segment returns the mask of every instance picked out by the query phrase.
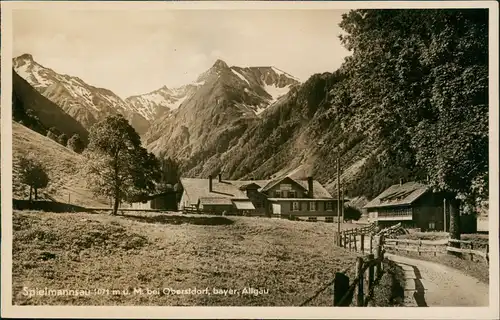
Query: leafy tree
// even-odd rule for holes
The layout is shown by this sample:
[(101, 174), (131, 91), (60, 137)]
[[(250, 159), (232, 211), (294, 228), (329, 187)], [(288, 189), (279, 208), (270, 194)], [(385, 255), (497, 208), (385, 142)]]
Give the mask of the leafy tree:
[(67, 146), (68, 139), (66, 135), (67, 134), (61, 133), (63, 134), (59, 135), (58, 140), (59, 143), (64, 146)]
[(75, 134), (68, 140), (67, 145), (70, 149), (77, 153), (82, 153), (84, 149), (84, 144), (79, 135), (77, 134)]
[[(389, 158), (404, 167), (420, 167), (426, 171), (435, 190), (450, 192), (470, 202), (475, 202), (478, 198), (487, 197), (488, 189), (484, 184), (488, 168), (488, 9), (438, 9), (434, 10), (356, 10), (344, 15), (340, 26), (348, 33), (340, 38), (346, 47), (353, 52), (343, 67), (348, 71), (352, 102), (369, 116), (368, 129), (373, 130), (388, 151)], [(450, 220), (451, 226), (450, 235), (455, 238), (460, 237), (459, 222), (459, 210), (452, 210)]]
[(113, 199), (113, 215), (117, 214), (119, 205), (122, 201), (136, 197), (141, 194), (149, 193), (155, 191), (155, 182), (159, 180), (160, 176), (159, 164), (155, 156), (142, 147), (139, 135), (122, 115), (113, 115), (94, 125), (90, 131), (88, 148), (85, 153), (88, 161), (86, 168), (88, 179), (88, 185), (95, 194), (103, 195)]
[(38, 199), (38, 189), (47, 187), (49, 182), (49, 178), (45, 168), (44, 167), (41, 162), (39, 162), (33, 154), (19, 156), (19, 168), (20, 172), (21, 182), (29, 186), (30, 188), (29, 197), (29, 201), (32, 201), (32, 194), (34, 189), (35, 196), (35, 200)]
[(168, 185), (170, 186), (169, 190), (174, 188), (172, 187), (180, 181), (180, 170), (179, 165), (173, 158), (167, 157), (160, 160), (160, 164), (161, 174), (160, 184), (161, 188), (165, 187)]

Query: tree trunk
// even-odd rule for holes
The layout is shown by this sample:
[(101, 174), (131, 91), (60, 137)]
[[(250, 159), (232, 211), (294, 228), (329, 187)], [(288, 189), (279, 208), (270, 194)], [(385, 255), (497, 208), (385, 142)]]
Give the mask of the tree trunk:
[(461, 231), (460, 230), (460, 217), (458, 205), (458, 201), (456, 199), (452, 199), (454, 200), (449, 201), (450, 209), (450, 230), (449, 234), (451, 239), (455, 239), (460, 240)]
[(39, 199), (38, 198), (38, 192), (37, 194), (38, 188), (34, 188), (35, 194), (35, 200)]
[(29, 198), (29, 202), (33, 201), (32, 200), (32, 191), (33, 189), (31, 185), (30, 187)]
[[(458, 205), (458, 201), (455, 199), (448, 201), (449, 205), (450, 220), (450, 224), (449, 237), (452, 239), (460, 240), (461, 231), (460, 230), (460, 217)], [(460, 248), (460, 243), (453, 243), (449, 243), (450, 247)], [(455, 252), (448, 252), (455, 256), (461, 256), (461, 253)]]
[(115, 196), (113, 208), (112, 215), (117, 215), (119, 204), (119, 196), (117, 193)]

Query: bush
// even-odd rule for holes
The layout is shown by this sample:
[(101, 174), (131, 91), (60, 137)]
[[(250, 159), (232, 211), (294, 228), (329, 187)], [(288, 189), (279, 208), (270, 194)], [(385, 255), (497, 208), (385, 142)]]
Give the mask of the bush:
[(58, 139), (57, 139), (58, 141), (61, 145), (66, 146), (68, 141), (68, 139), (66, 135), (67, 134), (61, 133), (63, 134), (59, 135)]
[(404, 288), (405, 280), (403, 270), (392, 261), (386, 259), (383, 263), (383, 273), (375, 287), (375, 289), (372, 295), (371, 303), (378, 307), (392, 307), (403, 306), (404, 300)]
[(77, 134), (75, 134), (68, 140), (67, 145), (70, 149), (77, 153), (82, 153), (84, 149), (84, 144), (79, 135)]

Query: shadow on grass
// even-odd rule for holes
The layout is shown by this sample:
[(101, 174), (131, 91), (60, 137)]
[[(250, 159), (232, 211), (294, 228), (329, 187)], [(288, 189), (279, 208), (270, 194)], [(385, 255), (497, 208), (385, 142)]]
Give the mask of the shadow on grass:
[(131, 220), (149, 223), (162, 224), (172, 224), (177, 225), (182, 224), (205, 225), (230, 225), (234, 223), (234, 221), (224, 217), (198, 217), (188, 216), (168, 215), (146, 216), (129, 215), (125, 215), (121, 217)]
[(34, 201), (25, 200), (13, 199), (13, 210), (29, 210), (40, 211), (61, 213), (72, 212), (89, 212), (89, 209), (79, 206), (55, 201), (41, 200), (32, 200)]

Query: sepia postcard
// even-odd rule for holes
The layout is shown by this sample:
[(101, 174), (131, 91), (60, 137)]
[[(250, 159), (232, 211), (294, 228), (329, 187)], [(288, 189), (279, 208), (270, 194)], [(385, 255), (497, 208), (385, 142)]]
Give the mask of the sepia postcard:
[(1, 3), (1, 313), (8, 318), (78, 318), (349, 319), (495, 319), (499, 318), (498, 129), (498, 3), (493, 1), (448, 2), (278, 1), (10, 1)]

